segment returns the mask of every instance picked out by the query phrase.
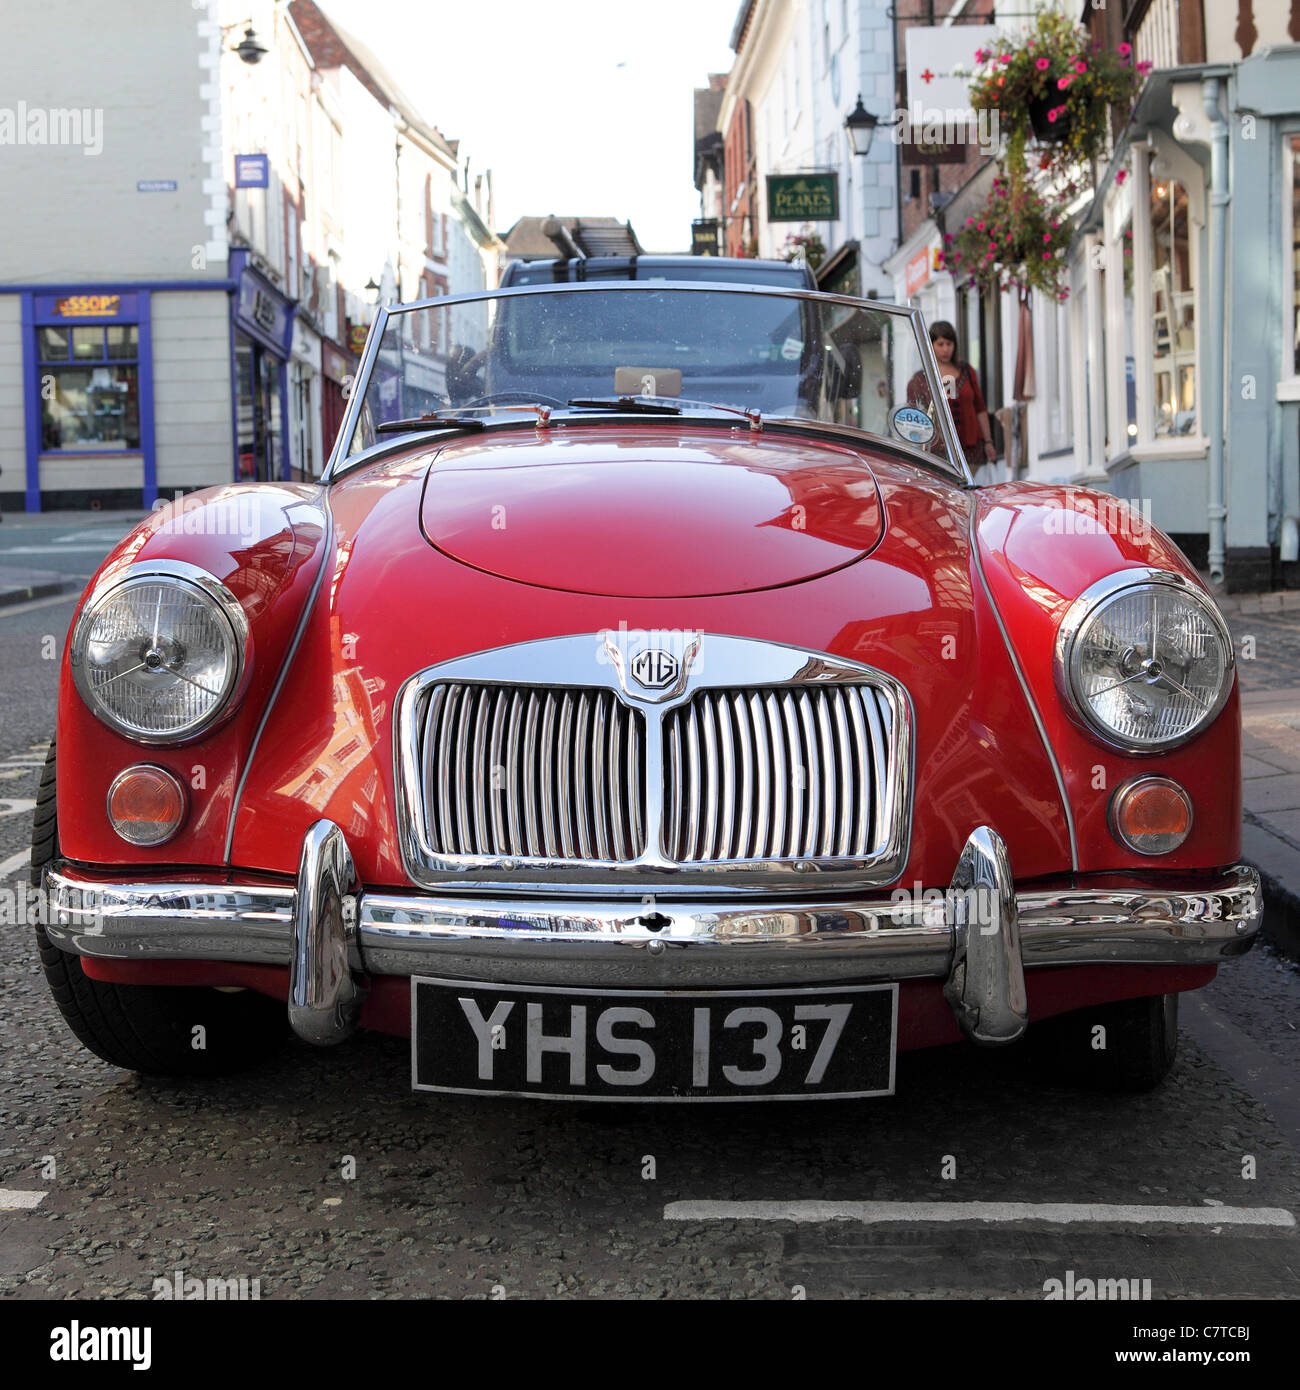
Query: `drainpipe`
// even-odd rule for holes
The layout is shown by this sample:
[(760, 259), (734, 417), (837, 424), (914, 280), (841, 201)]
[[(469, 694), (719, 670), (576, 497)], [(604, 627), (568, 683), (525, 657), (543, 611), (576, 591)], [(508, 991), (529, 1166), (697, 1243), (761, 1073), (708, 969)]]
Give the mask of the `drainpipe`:
[(1229, 130), (1219, 107), (1220, 79), (1211, 76), (1202, 82), (1202, 101), (1209, 120), (1211, 139), (1209, 326), (1202, 340), (1205, 345), (1205, 390), (1207, 432), (1209, 440), (1208, 516), (1210, 577), (1215, 583), (1223, 582), (1226, 562), (1225, 526), (1224, 379), (1226, 248), (1226, 219), (1229, 200), (1227, 161)]

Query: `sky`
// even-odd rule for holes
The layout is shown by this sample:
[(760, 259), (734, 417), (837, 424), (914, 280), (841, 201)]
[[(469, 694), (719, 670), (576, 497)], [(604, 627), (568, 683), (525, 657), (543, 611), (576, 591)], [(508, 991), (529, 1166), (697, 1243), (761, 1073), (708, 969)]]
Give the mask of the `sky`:
[(734, 58), (728, 43), (741, 0), (574, 0), (558, 6), (523, 0), (317, 0), (324, 12), (368, 45), (428, 122), (461, 143), (460, 155), (471, 160), (470, 176), (492, 169), (497, 228), (503, 234), (520, 215), (611, 216), (630, 222), (647, 251), (689, 251), (691, 221), (699, 215), (698, 193), (693, 184), (693, 88), (706, 86), (709, 72), (727, 72)]

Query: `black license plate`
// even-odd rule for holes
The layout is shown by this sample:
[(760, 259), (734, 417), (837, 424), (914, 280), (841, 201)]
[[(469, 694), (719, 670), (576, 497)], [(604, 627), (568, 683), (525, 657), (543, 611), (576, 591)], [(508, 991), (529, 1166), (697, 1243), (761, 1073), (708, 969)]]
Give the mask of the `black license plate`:
[(692, 1101), (829, 1099), (893, 1095), (898, 992), (896, 984), (761, 991), (683, 991), (590, 990), (508, 986), (412, 977), (412, 1083), (414, 1090), (602, 1101)]

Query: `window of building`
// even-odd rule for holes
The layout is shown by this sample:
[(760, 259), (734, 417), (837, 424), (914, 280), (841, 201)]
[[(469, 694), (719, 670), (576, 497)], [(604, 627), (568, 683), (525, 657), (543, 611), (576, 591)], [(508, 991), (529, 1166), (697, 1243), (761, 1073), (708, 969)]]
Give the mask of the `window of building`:
[(125, 450), (140, 449), (138, 335), (137, 325), (43, 326), (37, 330), (42, 422), (41, 451)]
[(1288, 258), (1290, 266), (1290, 285), (1287, 332), (1291, 369), (1296, 376), (1300, 376), (1300, 135), (1290, 135), (1286, 145), (1286, 159), (1290, 188), (1290, 209)]
[(1153, 354), (1155, 436), (1193, 435), (1196, 425), (1196, 367), (1195, 270), (1191, 250), (1191, 234), (1187, 190), (1176, 179), (1151, 175), (1150, 186), (1151, 259), (1150, 314)]
[(1134, 293), (1133, 227), (1131, 214), (1119, 232), (1118, 245), (1122, 267), (1121, 298), (1123, 322), (1123, 339), (1124, 407), (1125, 439), (1118, 441), (1119, 449), (1130, 448), (1137, 442), (1139, 432), (1136, 399), (1136, 343), (1137, 317)]

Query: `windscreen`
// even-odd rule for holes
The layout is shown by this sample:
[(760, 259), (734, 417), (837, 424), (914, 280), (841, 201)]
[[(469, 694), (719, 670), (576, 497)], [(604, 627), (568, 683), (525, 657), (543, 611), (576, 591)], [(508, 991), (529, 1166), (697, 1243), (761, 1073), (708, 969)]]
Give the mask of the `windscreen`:
[(582, 402), (634, 398), (686, 414), (717, 408), (756, 412), (764, 419), (799, 419), (846, 426), (929, 451), (951, 467), (914, 322), (906, 312), (861, 301), (838, 301), (792, 292), (624, 284), (619, 286), (551, 287), (390, 311), (364, 390), (364, 406), (348, 452), (360, 452), (388, 428), (438, 413), (491, 415), (530, 406), (580, 411)]

